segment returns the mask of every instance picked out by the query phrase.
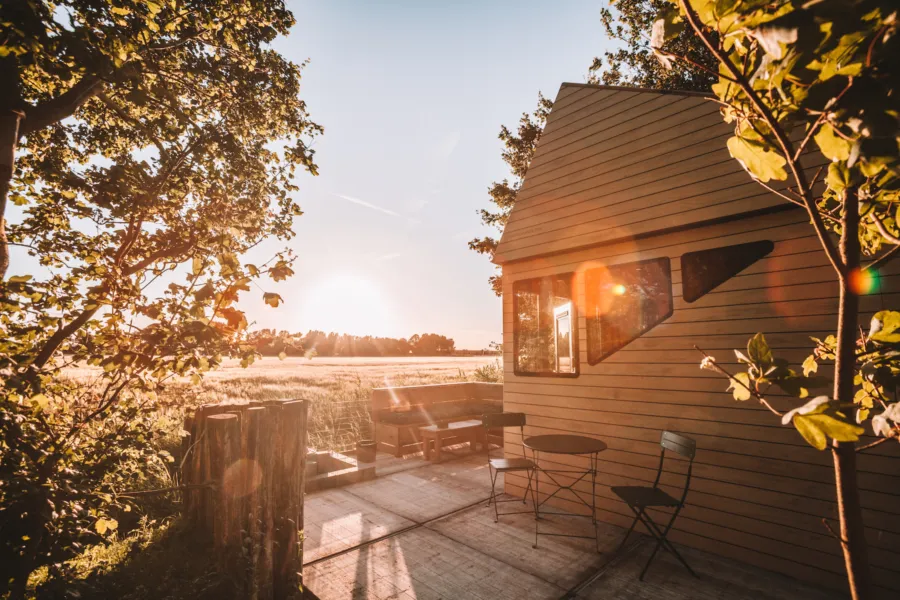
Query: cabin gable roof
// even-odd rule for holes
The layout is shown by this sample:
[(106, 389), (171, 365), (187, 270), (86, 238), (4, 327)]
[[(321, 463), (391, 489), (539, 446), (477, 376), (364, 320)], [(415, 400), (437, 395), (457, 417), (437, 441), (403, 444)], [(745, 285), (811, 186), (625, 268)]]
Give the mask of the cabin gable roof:
[(734, 129), (723, 120), (710, 94), (581, 84), (563, 83), (560, 89), (493, 260), (500, 264), (606, 243), (618, 242), (748, 215), (793, 207), (782, 199), (759, 186), (730, 155), (725, 145)]

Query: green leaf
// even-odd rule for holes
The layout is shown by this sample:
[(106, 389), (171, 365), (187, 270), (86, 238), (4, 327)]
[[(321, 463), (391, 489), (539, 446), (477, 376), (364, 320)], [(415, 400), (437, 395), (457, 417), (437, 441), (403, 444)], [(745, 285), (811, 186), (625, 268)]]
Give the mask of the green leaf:
[(744, 401), (751, 399), (750, 384), (751, 386), (749, 374), (744, 372), (734, 374), (728, 388), (732, 393), (735, 400)]
[(835, 134), (834, 128), (830, 124), (824, 123), (814, 137), (823, 155), (833, 161), (844, 161), (849, 160), (852, 143)]
[(752, 176), (762, 182), (767, 182), (771, 180), (784, 180), (788, 177), (784, 168), (786, 161), (779, 153), (769, 150), (764, 143), (735, 136), (727, 140), (727, 146), (732, 157), (736, 159)]
[(826, 184), (833, 192), (840, 192), (849, 187), (852, 179), (850, 171), (844, 163), (840, 162), (832, 162), (829, 166), (827, 175), (825, 179)]
[(45, 411), (49, 406), (50, 402), (48, 398), (43, 394), (38, 394), (30, 398), (33, 409), (39, 412)]
[(804, 376), (808, 377), (812, 373), (816, 373), (818, 369), (818, 363), (817, 363), (814, 355), (809, 355), (804, 361), (802, 365), (803, 371)]
[(851, 442), (858, 441), (860, 435), (864, 432), (863, 428), (857, 425), (835, 417), (828, 413), (821, 413), (812, 415), (795, 417), (795, 419), (800, 418), (806, 419), (815, 424), (824, 433), (829, 437), (840, 442)]
[(885, 343), (900, 343), (900, 312), (886, 310), (880, 311), (873, 316), (870, 322), (870, 329), (868, 339), (873, 341)]
[(95, 530), (98, 534), (103, 535), (107, 533), (107, 531), (112, 531), (116, 530), (118, 526), (118, 522), (114, 519), (101, 518), (96, 521), (95, 526)]
[(650, 44), (651, 48), (658, 49), (662, 47), (665, 42), (676, 38), (684, 28), (683, 19), (678, 11), (672, 7), (664, 11), (662, 18), (657, 19), (653, 24), (651, 31), (651, 39)]
[(811, 420), (811, 417), (797, 415), (792, 420), (793, 425), (805, 440), (812, 446), (818, 450), (825, 450), (827, 443), (827, 438), (824, 432), (819, 426), (817, 422)]
[(788, 45), (797, 42), (798, 36), (798, 27), (789, 25), (789, 21), (780, 19), (762, 25), (750, 33), (752, 37), (756, 38), (760, 45), (767, 54), (776, 59), (780, 59), (785, 55), (781, 44)]
[(192, 272), (194, 276), (198, 275), (202, 272), (203, 268), (203, 259), (199, 256), (194, 256), (192, 260)]
[(764, 370), (768, 367), (773, 364), (774, 360), (773, 354), (765, 339), (764, 334), (760, 332), (755, 335), (749, 340), (747, 348), (747, 354), (753, 363), (760, 366)]

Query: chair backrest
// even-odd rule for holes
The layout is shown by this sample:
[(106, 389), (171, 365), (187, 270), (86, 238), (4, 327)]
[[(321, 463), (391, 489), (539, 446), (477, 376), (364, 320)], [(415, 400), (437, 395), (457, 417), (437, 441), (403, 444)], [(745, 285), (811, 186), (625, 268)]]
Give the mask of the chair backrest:
[(526, 417), (525, 413), (502, 412), (503, 413), (486, 414), (482, 415), (482, 421), (485, 428), (492, 429), (510, 427), (523, 427), (526, 423)]
[(663, 471), (666, 450), (674, 452), (688, 459), (689, 460), (687, 473), (685, 479), (683, 491), (680, 501), (683, 505), (689, 489), (692, 472), (692, 467), (696, 452), (696, 441), (691, 438), (667, 431), (663, 431), (660, 443), (661, 449), (659, 466), (656, 478), (654, 482), (654, 487), (657, 487)]
[(693, 439), (674, 433), (667, 431), (663, 431), (661, 439), (661, 444), (662, 448), (678, 453), (680, 455), (690, 459), (694, 458), (696, 450), (696, 443)]
[[(502, 413), (486, 414), (482, 415), (482, 422), (485, 429), (500, 429), (510, 427), (518, 427), (524, 440), (524, 427), (526, 424), (526, 417), (525, 413), (515, 412), (504, 412)], [(488, 463), (492, 457), (490, 443), (486, 435), (485, 439), (488, 450)], [(525, 449), (522, 445), (522, 456), (525, 457)]]

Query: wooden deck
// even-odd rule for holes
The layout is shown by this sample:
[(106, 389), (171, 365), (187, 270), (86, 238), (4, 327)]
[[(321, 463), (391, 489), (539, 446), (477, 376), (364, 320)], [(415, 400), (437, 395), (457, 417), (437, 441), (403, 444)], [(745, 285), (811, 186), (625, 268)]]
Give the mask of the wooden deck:
[[(636, 578), (650, 551), (650, 539), (637, 537), (621, 555), (613, 554), (625, 531), (605, 524), (600, 531), (602, 554), (596, 553), (590, 540), (542, 537), (534, 550), (534, 520), (528, 514), (501, 517), (500, 524), (493, 523), (493, 510), (486, 506), (490, 488), (484, 455), (467, 456), (432, 465), (417, 457), (396, 458), (379, 455), (377, 479), (307, 495), (305, 513), (304, 582), (322, 600), (436, 600), (553, 599), (558, 598), (604, 600), (745, 600), (837, 600), (841, 595), (807, 586), (788, 578), (686, 548), (683, 553), (702, 578), (695, 580), (668, 555), (659, 555), (643, 583)], [(552, 517), (547, 520), (561, 532), (590, 532), (587, 520)], [(518, 503), (507, 503), (503, 509), (514, 510)]]

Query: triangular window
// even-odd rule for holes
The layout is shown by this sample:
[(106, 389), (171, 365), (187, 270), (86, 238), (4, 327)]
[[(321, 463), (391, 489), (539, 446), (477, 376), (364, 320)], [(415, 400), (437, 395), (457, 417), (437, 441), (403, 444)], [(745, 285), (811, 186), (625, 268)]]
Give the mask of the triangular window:
[(774, 243), (766, 240), (687, 253), (681, 257), (683, 299), (687, 302), (694, 302), (774, 250)]
[(644, 261), (615, 265), (588, 270), (585, 275), (588, 346), (588, 362), (594, 365), (642, 335), (672, 315), (673, 309), (670, 258), (664, 257)]

